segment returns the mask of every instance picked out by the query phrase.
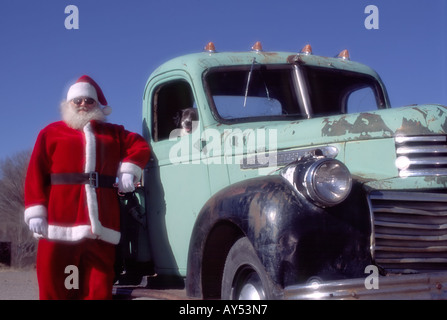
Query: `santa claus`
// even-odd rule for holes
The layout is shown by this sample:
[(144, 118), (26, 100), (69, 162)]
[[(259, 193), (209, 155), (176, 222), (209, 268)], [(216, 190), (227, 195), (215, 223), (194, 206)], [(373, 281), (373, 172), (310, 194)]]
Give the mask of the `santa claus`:
[(111, 299), (114, 274), (115, 246), (120, 241), (120, 215), (117, 191), (130, 192), (134, 190), (134, 184), (140, 180), (144, 168), (149, 158), (149, 146), (140, 135), (125, 130), (123, 126), (107, 123), (105, 118), (111, 111), (103, 92), (96, 82), (88, 76), (83, 76), (69, 88), (66, 100), (61, 103), (62, 121), (54, 122), (43, 129), (38, 135), (30, 161), (25, 182), (25, 221), (39, 239), (36, 265), (40, 299)]

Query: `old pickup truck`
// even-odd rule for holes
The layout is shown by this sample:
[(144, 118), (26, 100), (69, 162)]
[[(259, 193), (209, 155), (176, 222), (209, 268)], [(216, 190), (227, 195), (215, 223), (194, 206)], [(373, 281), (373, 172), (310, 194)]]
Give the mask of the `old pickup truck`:
[[(212, 42), (201, 52), (175, 58), (158, 67), (148, 79), (143, 96), (143, 134), (151, 146), (152, 156), (140, 188), (132, 195), (123, 197), (123, 217), (121, 250), (122, 274), (146, 276), (149, 288), (185, 288), (188, 296), (201, 299), (320, 299), (363, 298), (434, 299), (447, 298), (447, 107), (440, 105), (419, 105), (391, 108), (386, 89), (378, 74), (368, 66), (352, 61), (347, 50), (334, 57), (316, 56), (308, 44), (299, 52), (266, 52), (258, 42), (247, 52), (218, 52)], [(179, 124), (184, 109), (192, 110), (195, 115), (186, 131)]]

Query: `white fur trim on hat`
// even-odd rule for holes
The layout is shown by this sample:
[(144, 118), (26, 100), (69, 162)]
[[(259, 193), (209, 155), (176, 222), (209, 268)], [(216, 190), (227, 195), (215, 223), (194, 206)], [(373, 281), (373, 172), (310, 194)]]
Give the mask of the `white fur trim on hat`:
[(67, 101), (69, 101), (75, 98), (80, 97), (89, 97), (95, 99), (95, 101), (98, 101), (98, 98), (96, 90), (92, 85), (86, 82), (77, 82), (70, 87), (67, 93)]
[(111, 114), (112, 112), (112, 108), (110, 106), (106, 106), (103, 108), (102, 109), (103, 112), (106, 116)]

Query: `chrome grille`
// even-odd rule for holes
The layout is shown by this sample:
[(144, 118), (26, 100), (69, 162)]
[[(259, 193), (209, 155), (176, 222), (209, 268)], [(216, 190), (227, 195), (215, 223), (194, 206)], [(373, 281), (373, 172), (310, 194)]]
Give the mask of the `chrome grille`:
[(373, 255), (376, 263), (385, 269), (392, 272), (410, 272), (447, 270), (447, 190), (429, 193), (421, 192), (404, 192), (376, 191), (370, 194), (369, 201), (371, 208), (373, 224), (373, 234), (372, 241)]
[(399, 175), (402, 177), (419, 176), (434, 176), (447, 175), (447, 136), (443, 135), (436, 136), (398, 136), (395, 138), (396, 152), (397, 159), (396, 164), (399, 170)]

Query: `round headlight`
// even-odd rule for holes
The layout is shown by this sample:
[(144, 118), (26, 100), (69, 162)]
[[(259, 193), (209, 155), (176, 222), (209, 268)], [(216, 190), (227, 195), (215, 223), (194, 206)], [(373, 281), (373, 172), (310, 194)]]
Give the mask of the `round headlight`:
[(341, 162), (337, 160), (328, 158), (324, 158), (312, 163), (307, 170), (304, 178), (305, 182), (306, 192), (311, 199), (319, 205), (324, 206), (333, 206), (345, 200), (351, 191), (352, 181), (351, 175), (347, 167)]

